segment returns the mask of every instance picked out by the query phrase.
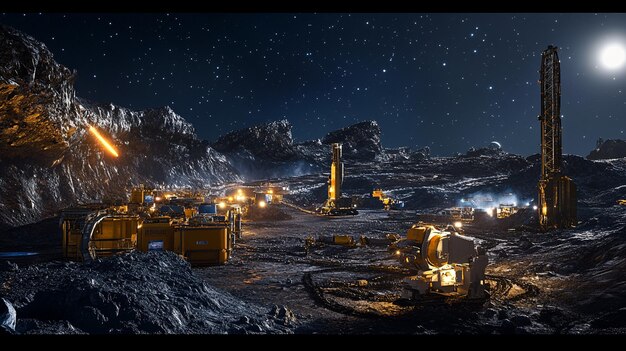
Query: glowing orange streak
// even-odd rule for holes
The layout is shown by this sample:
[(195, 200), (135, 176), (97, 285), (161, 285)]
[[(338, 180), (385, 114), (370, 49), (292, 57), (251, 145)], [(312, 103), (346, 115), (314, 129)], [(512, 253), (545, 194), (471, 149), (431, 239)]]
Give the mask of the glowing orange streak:
[(100, 142), (113, 156), (118, 157), (119, 157), (119, 155), (115, 149), (109, 143), (93, 126), (89, 126), (89, 131), (96, 136), (96, 137)]

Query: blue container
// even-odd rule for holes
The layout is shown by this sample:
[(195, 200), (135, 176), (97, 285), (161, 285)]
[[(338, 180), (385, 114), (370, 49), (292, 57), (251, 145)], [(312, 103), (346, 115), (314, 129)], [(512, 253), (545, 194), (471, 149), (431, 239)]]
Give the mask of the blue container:
[(217, 205), (215, 204), (201, 204), (198, 208), (198, 212), (201, 214), (217, 214)]

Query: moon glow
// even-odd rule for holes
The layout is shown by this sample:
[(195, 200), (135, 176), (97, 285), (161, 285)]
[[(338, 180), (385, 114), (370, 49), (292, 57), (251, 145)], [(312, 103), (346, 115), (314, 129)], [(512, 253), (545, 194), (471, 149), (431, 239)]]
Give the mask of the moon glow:
[(610, 70), (616, 70), (622, 67), (626, 61), (626, 51), (622, 45), (617, 43), (613, 43), (605, 46), (600, 50), (599, 57), (601, 63), (604, 68)]

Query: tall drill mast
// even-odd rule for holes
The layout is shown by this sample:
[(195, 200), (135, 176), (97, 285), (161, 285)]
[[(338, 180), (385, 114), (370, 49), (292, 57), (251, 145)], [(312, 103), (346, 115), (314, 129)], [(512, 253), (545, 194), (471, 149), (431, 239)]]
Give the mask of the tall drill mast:
[(565, 228), (577, 225), (576, 210), (576, 187), (571, 178), (562, 174), (562, 134), (560, 108), (561, 89), (560, 80), (560, 63), (557, 52), (557, 47), (550, 45), (542, 54), (542, 59), (540, 75), (541, 93), (541, 113), (539, 117), (541, 124), (541, 176), (538, 186), (538, 211), (540, 227), (544, 230), (556, 228)]
[(339, 143), (332, 143), (332, 153), (331, 170), (328, 187), (328, 199), (334, 203), (336, 199), (341, 198), (342, 196), (342, 186), (344, 174), (344, 166), (342, 160), (342, 145)]
[(344, 165), (342, 161), (342, 143), (332, 143), (332, 150), (331, 169), (328, 181), (328, 197), (325, 203), (319, 208), (316, 210), (321, 214), (333, 216), (352, 215), (357, 215), (356, 204), (353, 204), (352, 198), (347, 197), (343, 197), (342, 190), (344, 178)]
[(541, 180), (547, 181), (551, 174), (556, 174), (561, 172), (562, 157), (562, 137), (560, 107), (560, 100), (561, 96), (560, 85), (560, 63), (556, 47), (550, 45), (542, 54), (541, 75), (541, 114), (538, 119), (541, 121), (541, 131), (542, 167)]

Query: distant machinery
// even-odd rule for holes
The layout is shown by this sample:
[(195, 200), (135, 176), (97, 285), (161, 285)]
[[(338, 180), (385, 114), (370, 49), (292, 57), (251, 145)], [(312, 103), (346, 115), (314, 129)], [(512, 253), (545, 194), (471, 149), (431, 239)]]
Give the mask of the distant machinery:
[(372, 197), (380, 200), (385, 210), (399, 209), (403, 209), (404, 207), (404, 202), (400, 200), (395, 199), (385, 194), (381, 188), (375, 188), (372, 193)]
[(289, 194), (289, 188), (284, 186), (279, 186), (266, 183), (256, 188), (254, 192), (255, 198), (254, 202), (257, 204), (265, 203), (266, 204), (279, 204), (282, 202), (285, 195)]
[(557, 47), (550, 45), (542, 54), (542, 59), (540, 75), (541, 93), (541, 113), (538, 118), (541, 122), (541, 176), (538, 186), (538, 207), (539, 225), (543, 230), (571, 227), (577, 225), (576, 202), (576, 186), (572, 179), (562, 174), (562, 135), (560, 105), (561, 92), (560, 75), (560, 63), (557, 52)]
[(322, 214), (331, 216), (352, 215), (357, 215), (358, 213), (351, 198), (342, 197), (342, 189), (344, 174), (344, 166), (342, 160), (342, 143), (332, 143), (332, 155), (331, 170), (328, 182), (328, 198), (322, 207), (317, 210)]

